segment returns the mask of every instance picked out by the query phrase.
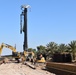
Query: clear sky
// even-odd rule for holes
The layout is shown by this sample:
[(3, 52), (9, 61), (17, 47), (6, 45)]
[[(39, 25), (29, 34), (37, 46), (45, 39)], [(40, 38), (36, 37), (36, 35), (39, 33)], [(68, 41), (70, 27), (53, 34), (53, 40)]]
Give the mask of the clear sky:
[[(22, 34), (20, 34), (20, 15), (22, 11), (21, 9), (21, 5), (29, 4), (31, 7), (31, 12), (29, 8), (28, 11), (28, 17), (27, 15), (28, 21), (28, 47), (35, 48), (40, 45), (42, 45), (46, 46), (46, 44), (52, 41), (53, 41), (59, 44), (61, 43), (65, 43), (66, 44), (73, 40), (76, 40), (76, 0), (1, 0), (0, 3), (0, 45), (3, 42), (9, 44), (13, 46), (16, 44), (17, 50), (18, 51), (23, 51), (23, 47), (24, 35)], [(11, 50), (6, 50), (8, 49), (4, 48), (2, 54), (6, 54), (6, 55), (11, 53)]]

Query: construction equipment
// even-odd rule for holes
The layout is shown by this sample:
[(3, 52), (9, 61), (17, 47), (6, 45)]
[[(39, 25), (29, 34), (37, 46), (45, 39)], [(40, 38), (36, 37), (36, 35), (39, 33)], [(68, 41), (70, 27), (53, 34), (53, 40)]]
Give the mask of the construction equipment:
[(12, 50), (12, 57), (16, 59), (17, 60), (19, 61), (17, 62), (23, 61), (29, 59), (30, 62), (32, 58), (33, 60), (34, 54), (34, 52), (26, 52), (28, 51), (21, 52), (17, 52), (15, 47), (12, 46), (4, 43), (3, 42), (0, 46), (0, 54), (1, 56), (2, 50), (5, 46), (5, 48), (10, 48), (8, 49)]
[[(20, 27), (20, 32), (21, 34), (23, 30), (24, 33), (24, 40), (23, 49), (24, 51), (28, 51), (28, 47), (27, 34), (27, 8), (31, 8), (30, 7), (29, 5), (23, 5), (21, 6), (22, 12), (20, 16), (20, 25), (21, 29)], [(24, 19), (23, 20), (23, 18), (24, 18)], [(22, 23), (22, 21), (23, 21), (23, 22)], [(23, 26), (22, 27), (22, 25), (23, 25)]]
[(41, 63), (45, 63), (46, 62), (45, 59), (42, 54), (38, 54), (37, 57), (36, 62)]
[(12, 56), (17, 60), (18, 58), (19, 60), (21, 56), (19, 52), (16, 51), (16, 48), (10, 45), (3, 43), (0, 45), (0, 55), (1, 57), (2, 50), (5, 46), (5, 48), (10, 48), (8, 49), (12, 50)]
[(26, 61), (30, 61), (33, 60), (35, 55), (33, 51), (29, 52), (27, 51), (25, 51), (23, 52), (25, 57)]
[[(20, 25), (21, 29), (20, 27), (20, 33), (24, 32), (24, 44), (23, 45), (24, 55), (26, 58), (27, 59), (35, 59), (33, 58), (34, 54), (33, 52), (28, 52), (28, 47), (27, 34), (27, 9), (30, 8), (30, 5), (23, 5), (21, 6), (22, 12), (20, 16)], [(37, 59), (37, 62), (45, 62), (44, 56), (43, 58), (42, 56), (40, 60)], [(23, 21), (23, 22), (22, 23), (22, 21)]]

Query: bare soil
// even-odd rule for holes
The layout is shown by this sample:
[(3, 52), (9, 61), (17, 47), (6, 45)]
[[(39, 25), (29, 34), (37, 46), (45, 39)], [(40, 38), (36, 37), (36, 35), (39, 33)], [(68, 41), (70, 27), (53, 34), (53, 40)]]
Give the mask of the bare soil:
[(0, 75), (56, 75), (45, 70), (41, 70), (40, 68), (34, 69), (33, 69), (28, 66), (21, 63), (15, 63), (9, 62), (11, 63), (4, 63), (0, 65)]

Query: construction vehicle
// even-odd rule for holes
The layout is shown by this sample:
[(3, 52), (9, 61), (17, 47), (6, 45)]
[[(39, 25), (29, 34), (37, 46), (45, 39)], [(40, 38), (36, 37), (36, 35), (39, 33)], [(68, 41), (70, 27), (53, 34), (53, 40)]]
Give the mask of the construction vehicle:
[(21, 55), (20, 52), (17, 52), (15, 47), (12, 46), (4, 43), (3, 42), (0, 46), (0, 55), (1, 57), (2, 50), (5, 46), (5, 48), (10, 48), (8, 49), (12, 50), (12, 55), (16, 60), (20, 59)]
[(35, 54), (34, 53), (33, 51), (29, 52), (27, 51), (25, 51), (23, 52), (25, 57), (26, 61), (32, 61), (30, 60), (34, 59)]
[(46, 61), (42, 54), (38, 54), (37, 57), (36, 62), (41, 63), (45, 63)]
[(31, 52), (24, 51), (24, 55), (26, 58), (26, 62), (28, 60), (32, 62), (34, 61), (38, 63), (45, 63), (46, 61), (42, 54), (38, 54), (37, 57), (32, 50)]
[(25, 60), (29, 59), (29, 60), (33, 59), (34, 55), (34, 53), (32, 52), (26, 52), (28, 51), (21, 52), (17, 52), (15, 47), (12, 46), (4, 43), (3, 42), (0, 46), (0, 55), (1, 57), (2, 50), (5, 46), (5, 48), (10, 48), (8, 49), (12, 50), (12, 57), (16, 59), (17, 60), (22, 59), (20, 60)]

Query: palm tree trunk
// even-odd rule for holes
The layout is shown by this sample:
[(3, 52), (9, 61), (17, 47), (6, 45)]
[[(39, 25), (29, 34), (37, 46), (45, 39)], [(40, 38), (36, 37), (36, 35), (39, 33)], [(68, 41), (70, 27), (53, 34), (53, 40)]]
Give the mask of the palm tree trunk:
[(73, 52), (73, 60), (75, 60), (75, 52)]

